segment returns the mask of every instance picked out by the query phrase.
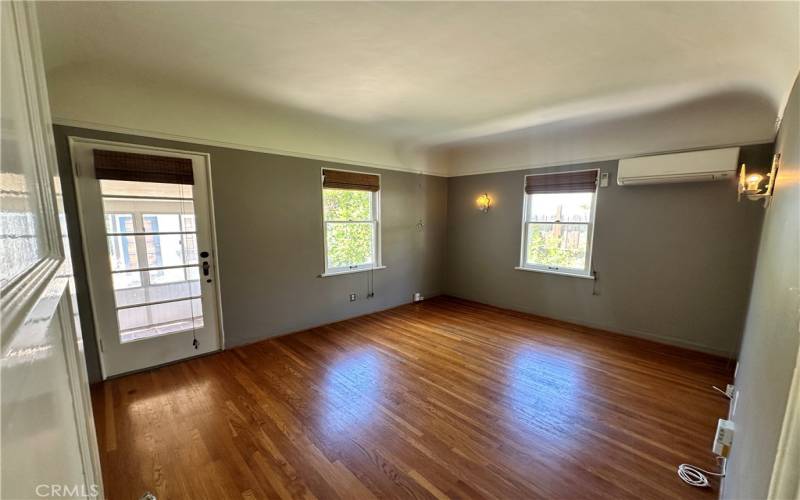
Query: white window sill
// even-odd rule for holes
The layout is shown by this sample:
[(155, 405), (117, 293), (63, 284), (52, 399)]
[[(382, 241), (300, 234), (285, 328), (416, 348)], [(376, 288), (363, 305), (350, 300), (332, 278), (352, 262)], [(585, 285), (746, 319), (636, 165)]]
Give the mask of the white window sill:
[(588, 275), (568, 272), (566, 271), (560, 271), (543, 269), (523, 267), (518, 266), (513, 269), (522, 271), (535, 272), (547, 274), (551, 274), (586, 279), (593, 280), (596, 278), (592, 275)]
[(362, 268), (358, 269), (348, 270), (329, 272), (325, 272), (319, 275), (319, 277), (328, 277), (355, 273), (386, 269), (386, 266), (378, 266), (370, 268)]

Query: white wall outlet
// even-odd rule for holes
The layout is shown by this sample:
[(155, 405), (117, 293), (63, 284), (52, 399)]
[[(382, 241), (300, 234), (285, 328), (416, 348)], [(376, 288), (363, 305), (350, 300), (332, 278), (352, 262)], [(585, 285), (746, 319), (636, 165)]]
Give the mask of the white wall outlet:
[(413, 294), (413, 300), (414, 302), (418, 302), (424, 300), (424, 298), (421, 293), (417, 292)]
[(352, 293), (349, 295), (349, 299), (351, 303), (352, 302), (356, 301), (357, 297), (357, 295), (356, 293)]
[(715, 455), (728, 458), (733, 439), (734, 431), (734, 425), (732, 421), (723, 419), (719, 419), (712, 450)]

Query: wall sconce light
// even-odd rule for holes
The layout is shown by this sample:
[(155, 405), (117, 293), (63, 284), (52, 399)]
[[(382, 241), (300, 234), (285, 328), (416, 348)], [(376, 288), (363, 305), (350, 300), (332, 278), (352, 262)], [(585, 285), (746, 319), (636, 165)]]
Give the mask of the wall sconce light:
[(491, 205), (491, 199), (487, 193), (485, 193), (480, 196), (476, 200), (478, 208), (484, 213), (488, 212)]
[(738, 201), (741, 201), (743, 196), (752, 201), (764, 200), (764, 207), (767, 207), (773, 194), (776, 177), (781, 155), (775, 153), (770, 172), (765, 176), (759, 173), (753, 173), (747, 174), (746, 169), (746, 165), (742, 164), (740, 171), (738, 190)]

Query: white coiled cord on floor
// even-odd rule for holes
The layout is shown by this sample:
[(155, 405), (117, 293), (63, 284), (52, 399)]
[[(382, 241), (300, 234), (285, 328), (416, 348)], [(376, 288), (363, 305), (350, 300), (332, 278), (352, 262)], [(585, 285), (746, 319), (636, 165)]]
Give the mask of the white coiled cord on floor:
[(709, 476), (725, 477), (726, 457), (716, 457), (722, 468), (720, 473), (711, 472), (689, 464), (682, 464), (678, 466), (677, 473), (682, 480), (688, 484), (697, 487), (709, 487), (708, 475)]

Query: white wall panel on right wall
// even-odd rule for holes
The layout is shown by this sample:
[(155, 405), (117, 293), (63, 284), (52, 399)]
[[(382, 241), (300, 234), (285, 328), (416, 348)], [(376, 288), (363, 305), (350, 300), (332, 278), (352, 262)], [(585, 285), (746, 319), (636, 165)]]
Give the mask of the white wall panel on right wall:
[(736, 427), (734, 442), (722, 494), (723, 498), (740, 499), (767, 498), (793, 373), (796, 368), (800, 341), (800, 204), (800, 83), (796, 81), (786, 109), (776, 147), (782, 158), (774, 196), (763, 224), (753, 285), (739, 360), (740, 368), (735, 382), (740, 394), (733, 420)]

